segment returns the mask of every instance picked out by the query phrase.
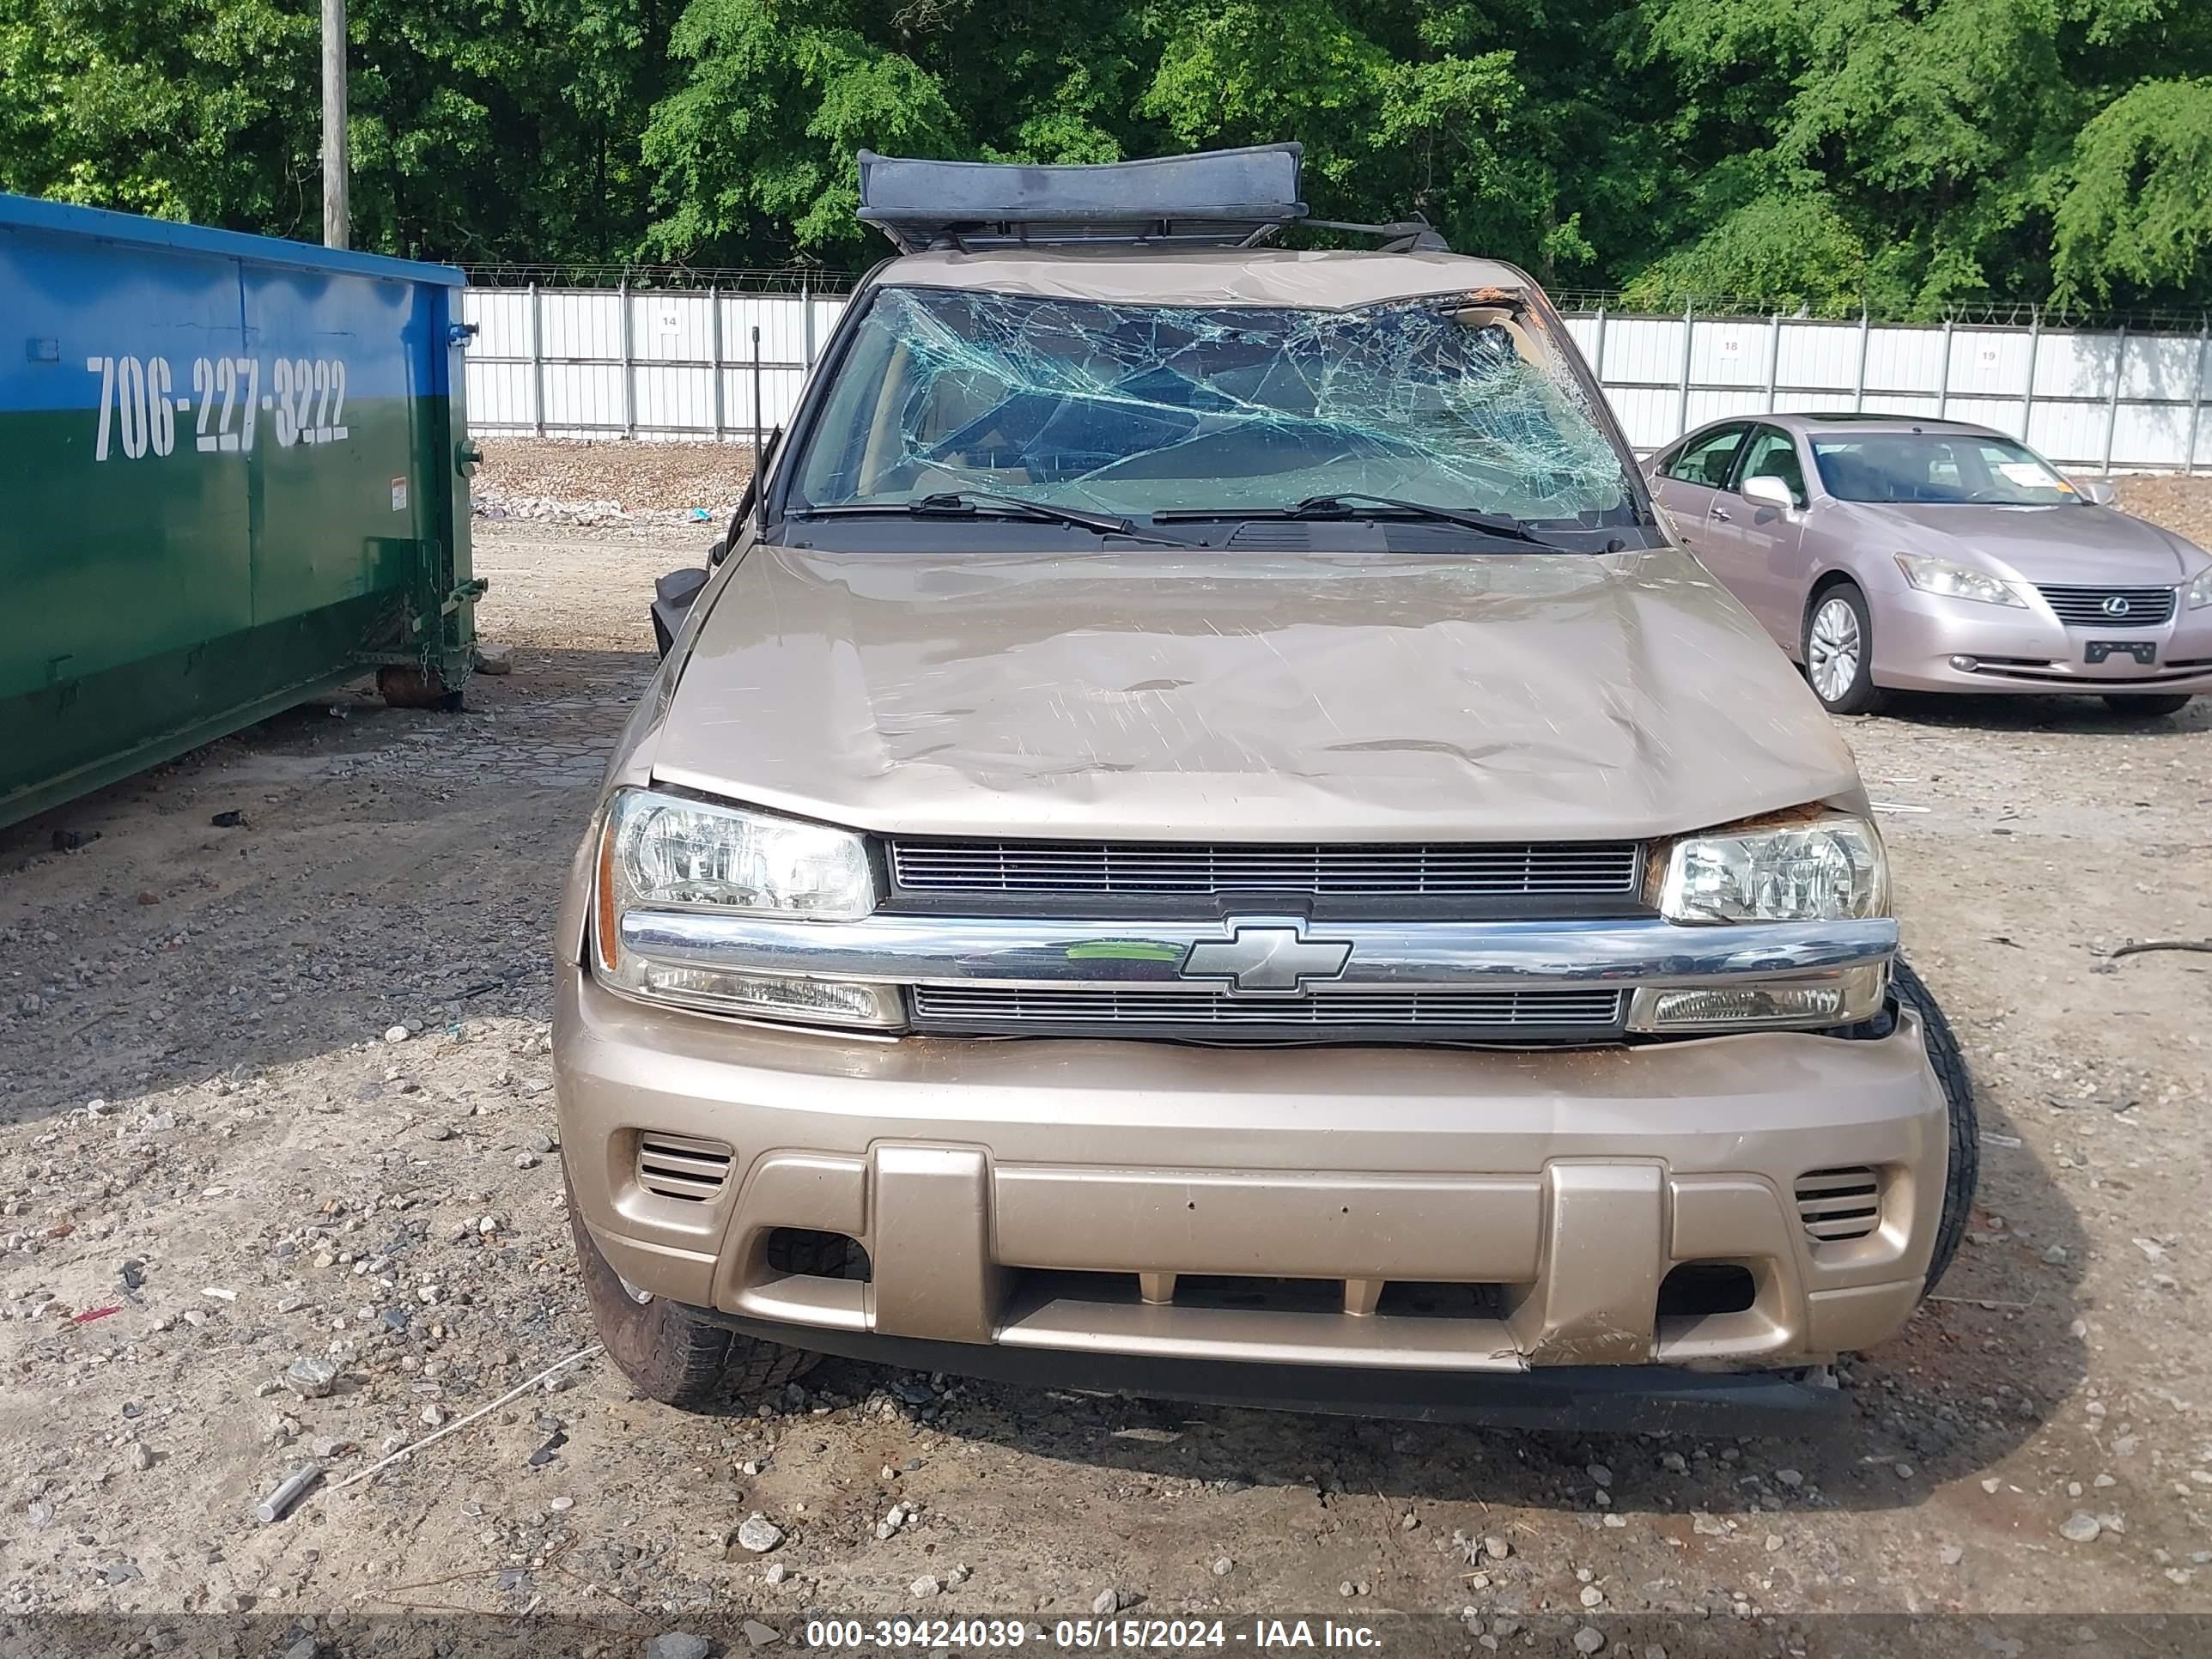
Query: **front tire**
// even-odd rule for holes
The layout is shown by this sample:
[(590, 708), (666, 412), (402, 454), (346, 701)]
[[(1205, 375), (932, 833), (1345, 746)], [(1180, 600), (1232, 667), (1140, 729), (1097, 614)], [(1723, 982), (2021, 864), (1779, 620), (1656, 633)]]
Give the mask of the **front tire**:
[(1802, 655), (1809, 684), (1826, 708), (1838, 714), (1863, 714), (1876, 712), (1886, 701), (1886, 694), (1874, 684), (1871, 676), (1872, 629), (1869, 611), (1863, 591), (1846, 580), (1820, 591), (1807, 608), (1801, 641)]
[(2101, 699), (2113, 713), (2130, 718), (2146, 720), (2161, 718), (2179, 713), (2191, 702), (2191, 694), (2158, 694), (2137, 696), (2106, 695)]
[(1944, 1199), (1924, 1290), (1932, 1292), (1953, 1261), (1963, 1240), (1971, 1215), (1978, 1176), (1978, 1123), (1971, 1078), (1954, 1032), (1936, 1000), (1914, 970), (1900, 960), (1893, 969), (1893, 990), (1899, 1004), (1912, 1010), (1922, 1021), (1926, 1051), (1948, 1106), (1948, 1140)]
[(643, 1395), (668, 1405), (694, 1410), (768, 1393), (812, 1369), (821, 1356), (755, 1339), (715, 1322), (678, 1304), (632, 1291), (615, 1272), (585, 1226), (571, 1187), (568, 1193), (568, 1215), (584, 1284), (596, 1327), (610, 1357)]

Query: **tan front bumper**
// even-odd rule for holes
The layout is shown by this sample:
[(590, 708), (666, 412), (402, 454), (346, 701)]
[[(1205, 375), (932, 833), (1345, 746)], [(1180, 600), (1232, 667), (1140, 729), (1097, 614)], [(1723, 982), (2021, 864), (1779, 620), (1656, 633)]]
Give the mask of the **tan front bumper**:
[[(1918, 1299), (1941, 1207), (1947, 1142), (1945, 1107), (1912, 1020), (1881, 1042), (1775, 1033), (1643, 1047), (1531, 1053), (1358, 1048), (1225, 1049), (1122, 1042), (852, 1039), (786, 1032), (641, 1007), (602, 991), (573, 968), (561, 976), (555, 1054), (563, 1144), (582, 1217), (620, 1274), (656, 1295), (788, 1327), (794, 1343), (811, 1329), (1068, 1352), (1441, 1370), (1648, 1363), (1783, 1367), (1878, 1343), (1896, 1333)], [(1868, 1165), (1881, 1182), (1881, 1224), (1866, 1238), (1815, 1243), (1798, 1223), (1791, 1192), (1803, 1173)], [(692, 1202), (647, 1191), (636, 1176), (640, 1139), (672, 1134), (731, 1148), (730, 1175), (713, 1197)], [(843, 1233), (862, 1242), (873, 1267), (868, 1282), (780, 1273), (768, 1266), (767, 1236), (777, 1227)], [(1757, 1291), (1746, 1311), (1658, 1317), (1660, 1281), (1686, 1261), (1744, 1267)], [(1341, 1282), (1341, 1303), (1190, 1305), (1175, 1290), (1195, 1275)], [(1484, 1286), (1480, 1311), (1456, 1317), (1397, 1314), (1379, 1295), (1390, 1285)]]

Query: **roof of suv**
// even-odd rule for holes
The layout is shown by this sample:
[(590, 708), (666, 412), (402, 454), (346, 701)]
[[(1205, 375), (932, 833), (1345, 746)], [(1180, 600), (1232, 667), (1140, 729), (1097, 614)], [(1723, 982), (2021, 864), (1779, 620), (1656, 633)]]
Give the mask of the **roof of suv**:
[(1139, 246), (1055, 250), (928, 251), (893, 259), (876, 276), (879, 283), (979, 290), (1128, 304), (1341, 308), (1490, 288), (1526, 290), (1534, 287), (1527, 275), (1501, 262), (1434, 252), (1306, 251), (1275, 248), (1176, 250)]

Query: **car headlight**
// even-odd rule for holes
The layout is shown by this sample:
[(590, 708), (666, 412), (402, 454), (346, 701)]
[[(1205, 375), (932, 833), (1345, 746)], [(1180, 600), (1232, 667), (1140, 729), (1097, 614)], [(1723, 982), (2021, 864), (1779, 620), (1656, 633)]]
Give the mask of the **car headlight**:
[(2212, 606), (2212, 566), (2209, 566), (2196, 576), (2185, 591), (2185, 606), (2191, 609)]
[[(1666, 850), (1658, 906), (1668, 921), (1692, 925), (1864, 920), (1888, 915), (1890, 902), (1885, 851), (1873, 823), (1856, 817), (1832, 812), (1788, 822), (1754, 822), (1677, 839)], [(1627, 1024), (1632, 1031), (1658, 1034), (1838, 1027), (1872, 1018), (1885, 1005), (1889, 965), (1882, 961), (1844, 969), (1748, 979), (1708, 986), (1638, 988), (1632, 1001)]]
[(1885, 916), (1890, 909), (1885, 850), (1872, 823), (1852, 816), (1829, 814), (1792, 823), (1756, 824), (1679, 838), (1669, 848), (1660, 893), (1660, 911), (1668, 921), (1693, 924), (1844, 920)]
[(1906, 580), (1917, 589), (1935, 594), (2024, 609), (2027, 601), (2010, 583), (1980, 570), (1953, 562), (1900, 553), (1895, 558)]
[(760, 971), (754, 964), (662, 959), (625, 941), (622, 921), (632, 912), (708, 914), (744, 912), (825, 922), (855, 920), (873, 911), (878, 895), (864, 838), (854, 832), (750, 810), (629, 788), (612, 797), (601, 829), (595, 872), (593, 966), (600, 982), (629, 995), (710, 1012), (881, 1029), (903, 1024), (903, 1000), (896, 988), (861, 982), (820, 980)]

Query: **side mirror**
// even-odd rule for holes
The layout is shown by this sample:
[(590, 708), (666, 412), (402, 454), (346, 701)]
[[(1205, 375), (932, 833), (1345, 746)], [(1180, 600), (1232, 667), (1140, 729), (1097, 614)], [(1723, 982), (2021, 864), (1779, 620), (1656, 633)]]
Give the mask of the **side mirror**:
[(649, 609), (659, 653), (664, 659), (672, 649), (676, 634), (680, 630), (685, 615), (709, 579), (708, 570), (688, 567), (659, 578), (655, 586), (655, 597)]
[(1741, 487), (1741, 493), (1747, 500), (1786, 511), (1796, 509), (1801, 505), (1795, 494), (1782, 478), (1762, 474), (1746, 480)]
[(710, 546), (708, 556), (709, 568), (718, 568), (727, 557), (728, 540), (725, 538), (715, 540)]
[(2118, 488), (2108, 479), (2073, 480), (2078, 495), (2091, 504), (2102, 507), (2116, 506), (2118, 500)]

